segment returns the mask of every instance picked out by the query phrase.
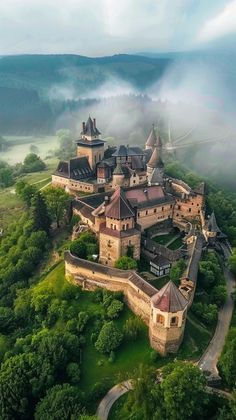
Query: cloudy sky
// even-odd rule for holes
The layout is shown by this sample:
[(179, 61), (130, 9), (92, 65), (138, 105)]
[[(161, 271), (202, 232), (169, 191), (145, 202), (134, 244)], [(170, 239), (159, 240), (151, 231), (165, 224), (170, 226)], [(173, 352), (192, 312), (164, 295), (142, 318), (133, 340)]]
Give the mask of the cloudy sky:
[(215, 45), (225, 39), (233, 38), (236, 34), (236, 0), (65, 0), (1, 0), (0, 5), (0, 54), (39, 53), (73, 53), (92, 56), (99, 56), (120, 53), (175, 51), (198, 49), (211, 45)]

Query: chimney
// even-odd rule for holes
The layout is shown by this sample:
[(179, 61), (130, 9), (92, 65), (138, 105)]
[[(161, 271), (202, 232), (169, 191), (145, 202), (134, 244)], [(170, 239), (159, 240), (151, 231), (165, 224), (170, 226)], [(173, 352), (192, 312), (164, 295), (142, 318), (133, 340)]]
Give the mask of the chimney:
[(95, 130), (96, 128), (96, 120), (97, 119), (93, 118), (93, 126)]
[(105, 205), (106, 207), (108, 205), (110, 200), (109, 197), (110, 196), (106, 196), (104, 197)]
[(85, 132), (85, 122), (82, 122), (82, 130), (84, 134)]

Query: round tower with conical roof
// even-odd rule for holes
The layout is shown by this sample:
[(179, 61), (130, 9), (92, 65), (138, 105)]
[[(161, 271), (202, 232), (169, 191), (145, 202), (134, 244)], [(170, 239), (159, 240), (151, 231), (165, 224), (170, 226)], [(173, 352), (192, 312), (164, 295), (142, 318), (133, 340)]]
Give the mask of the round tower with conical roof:
[(125, 178), (125, 173), (122, 167), (121, 163), (117, 163), (117, 164), (114, 170), (113, 174), (112, 183), (112, 187), (115, 188), (121, 186), (123, 186)]
[(159, 147), (155, 146), (150, 159), (147, 164), (147, 177), (149, 184), (152, 184), (152, 179), (154, 171), (155, 173), (155, 178), (158, 179), (158, 183), (162, 185), (163, 181), (164, 169), (164, 165), (161, 156), (161, 151)]
[(151, 346), (164, 356), (168, 353), (177, 351), (182, 341), (184, 332), (188, 301), (173, 282), (169, 281), (166, 285), (155, 294), (151, 299), (151, 311), (149, 327), (149, 333)]

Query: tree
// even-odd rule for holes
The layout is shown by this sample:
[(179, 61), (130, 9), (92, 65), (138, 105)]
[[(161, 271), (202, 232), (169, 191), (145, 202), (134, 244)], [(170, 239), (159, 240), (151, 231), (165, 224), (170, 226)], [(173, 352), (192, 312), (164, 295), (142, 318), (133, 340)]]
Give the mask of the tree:
[(122, 310), (123, 310), (124, 304), (120, 301), (116, 299), (113, 299), (111, 303), (107, 309), (107, 316), (111, 319), (119, 318), (118, 317), (119, 315)]
[(161, 384), (161, 389), (163, 393), (163, 400), (166, 413), (166, 418), (171, 419), (180, 420), (196, 418), (201, 418), (204, 409), (204, 405), (207, 403), (208, 399), (206, 392), (206, 380), (203, 374), (198, 367), (188, 363), (178, 363), (180, 364), (175, 364), (173, 370), (166, 376)]
[(38, 156), (34, 153), (29, 153), (25, 158), (22, 167), (22, 172), (26, 172), (26, 173), (30, 172), (34, 172), (43, 171), (46, 167), (45, 163), (41, 160), (39, 156)]
[(58, 227), (60, 226), (60, 222), (62, 221), (65, 216), (69, 206), (70, 198), (70, 197), (63, 189), (50, 186), (48, 188), (44, 190), (43, 194), (45, 198), (49, 213), (51, 217), (51, 219), (55, 221)]
[(120, 345), (123, 338), (123, 336), (122, 332), (118, 329), (113, 321), (105, 322), (100, 332), (97, 340), (95, 344), (96, 349), (100, 352), (103, 353), (110, 353), (111, 351), (116, 349)]
[(115, 262), (115, 267), (119, 269), (128, 270), (133, 270), (137, 269), (137, 262), (133, 258), (126, 256), (121, 256), (123, 257), (119, 257)]
[(224, 348), (219, 360), (219, 367), (220, 373), (223, 378), (229, 387), (234, 388), (236, 385), (236, 328), (231, 328), (227, 338), (226, 341)]
[(180, 281), (180, 279), (184, 271), (185, 267), (185, 263), (183, 259), (179, 259), (171, 268), (170, 273), (170, 279), (177, 285), (179, 285)]
[(0, 417), (3, 419), (29, 419), (33, 417), (34, 405), (36, 400), (41, 397), (43, 390), (50, 384), (50, 373), (42, 358), (35, 354), (31, 353), (24, 353), (7, 359), (2, 365), (0, 372)]
[(75, 255), (80, 258), (85, 259), (87, 258), (87, 250), (86, 243), (79, 239), (77, 239), (71, 243), (70, 248), (71, 253)]
[(10, 167), (6, 167), (4, 168), (0, 168), (0, 187), (8, 187), (14, 184), (14, 180), (12, 170)]
[(227, 297), (227, 293), (226, 286), (222, 285), (217, 285), (212, 289), (211, 296), (211, 302), (216, 304), (219, 308), (220, 307), (225, 303)]
[(229, 266), (233, 273), (236, 275), (236, 249), (234, 249), (233, 253), (229, 258)]
[(68, 384), (64, 384), (60, 385), (57, 385), (48, 390), (46, 395), (37, 405), (35, 415), (35, 420), (59, 420), (68, 420), (79, 419), (84, 412), (81, 402), (81, 397), (78, 388), (75, 387)]
[(45, 200), (43, 196), (40, 192), (36, 192), (32, 198), (31, 203), (31, 218), (33, 222), (33, 226), (35, 230), (41, 230), (47, 232), (45, 233), (49, 233), (49, 232), (51, 221), (48, 213), (48, 209)]
[(35, 186), (29, 184), (22, 180), (16, 183), (16, 192), (18, 195), (24, 202), (28, 207), (30, 207), (32, 198), (36, 194), (37, 190)]

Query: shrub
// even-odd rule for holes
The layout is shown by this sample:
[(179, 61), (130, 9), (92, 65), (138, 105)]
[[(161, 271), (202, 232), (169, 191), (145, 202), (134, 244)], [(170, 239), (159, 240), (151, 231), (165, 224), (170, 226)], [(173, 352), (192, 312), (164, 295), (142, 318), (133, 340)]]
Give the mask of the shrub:
[(116, 326), (113, 321), (109, 321), (111, 322), (106, 322), (103, 326), (100, 332), (97, 340), (95, 344), (96, 349), (100, 352), (106, 354), (111, 352), (111, 351), (116, 349), (120, 345), (123, 338), (123, 334), (122, 333)]
[(117, 259), (115, 263), (115, 267), (119, 269), (128, 270), (137, 269), (137, 262), (133, 258), (126, 256), (122, 256)]
[(120, 313), (123, 309), (124, 305), (123, 303), (116, 299), (113, 299), (111, 303), (107, 309), (107, 314), (110, 319), (113, 319), (118, 318), (118, 317)]

